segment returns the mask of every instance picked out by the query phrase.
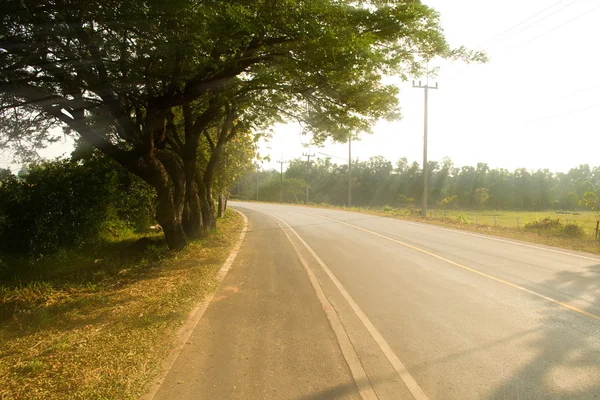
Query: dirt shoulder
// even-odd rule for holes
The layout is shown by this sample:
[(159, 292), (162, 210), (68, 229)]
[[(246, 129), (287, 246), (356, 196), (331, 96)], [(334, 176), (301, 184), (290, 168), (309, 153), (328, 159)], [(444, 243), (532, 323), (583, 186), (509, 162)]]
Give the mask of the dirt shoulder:
[(132, 261), (122, 254), (106, 254), (102, 262), (111, 273), (103, 275), (101, 280), (92, 277), (76, 282), (57, 279), (5, 284), (0, 284), (0, 306), (2, 313), (0, 320), (0, 399), (137, 399), (144, 391), (149, 381), (158, 373), (162, 363), (175, 344), (176, 332), (196, 304), (215, 288), (215, 276), (237, 240), (244, 223), (241, 215), (229, 210), (223, 219), (219, 220), (218, 230), (199, 241), (192, 243), (182, 252), (170, 254), (158, 239)]

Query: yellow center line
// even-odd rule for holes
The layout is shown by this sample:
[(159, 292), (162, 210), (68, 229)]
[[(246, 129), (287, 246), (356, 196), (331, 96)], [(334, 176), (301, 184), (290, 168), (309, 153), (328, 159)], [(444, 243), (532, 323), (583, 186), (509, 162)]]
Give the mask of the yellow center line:
[(521, 286), (496, 277), (453, 261), (440, 256), (436, 254), (409, 244), (361, 227), (343, 221), (313, 213), (308, 213), (321, 218), (331, 220), (377, 236), (409, 248), (460, 268), (474, 273), (487, 278), (522, 291), (580, 314), (591, 318), (600, 321), (600, 316), (594, 314), (541, 294)]

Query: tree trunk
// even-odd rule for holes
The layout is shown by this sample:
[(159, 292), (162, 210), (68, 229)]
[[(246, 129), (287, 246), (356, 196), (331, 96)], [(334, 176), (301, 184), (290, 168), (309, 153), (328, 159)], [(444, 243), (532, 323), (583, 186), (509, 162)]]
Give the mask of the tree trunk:
[(181, 164), (170, 154), (163, 152), (157, 153), (157, 157), (151, 156), (146, 158), (147, 162), (157, 171), (157, 177), (155, 181), (155, 187), (157, 191), (158, 201), (156, 219), (163, 229), (168, 246), (172, 250), (179, 250), (186, 246), (187, 239), (183, 229), (182, 219), (184, 210), (186, 187), (185, 175)]
[(196, 183), (192, 181), (186, 188), (185, 201), (182, 222), (184, 231), (187, 237), (191, 239), (195, 239), (201, 237), (204, 232), (204, 227), (200, 200)]
[(222, 193), (219, 193), (218, 198), (218, 202), (217, 217), (220, 218), (223, 216), (224, 210), (224, 197)]
[(174, 194), (171, 190), (165, 189), (161, 189), (158, 194), (158, 204), (157, 208), (156, 219), (161, 226), (163, 230), (169, 249), (174, 250), (179, 250), (185, 247), (187, 243), (186, 236), (183, 229), (181, 217), (182, 217), (182, 212), (178, 210), (178, 208), (174, 198)]
[(228, 192), (224, 199), (224, 204), (223, 211), (226, 211), (227, 209), (228, 197), (229, 199), (230, 193)]
[(214, 202), (212, 196), (212, 187), (209, 191), (200, 177), (197, 182), (199, 197), (198, 195), (201, 208), (202, 217), (205, 229), (212, 229), (216, 228), (216, 220)]
[(200, 195), (196, 181), (196, 163), (195, 156), (184, 159), (184, 170), (186, 185), (185, 202), (183, 216), (183, 229), (188, 237), (193, 239), (201, 237), (205, 230), (203, 217), (201, 208)]

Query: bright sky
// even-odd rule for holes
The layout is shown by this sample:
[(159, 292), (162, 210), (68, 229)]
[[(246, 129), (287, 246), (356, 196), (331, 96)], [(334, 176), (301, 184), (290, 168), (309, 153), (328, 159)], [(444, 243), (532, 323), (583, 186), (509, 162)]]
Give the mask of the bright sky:
[[(600, 35), (600, 5), (597, 0), (512, 0), (498, 1), (466, 0), (423, 0), (441, 14), (442, 24), (449, 42), (453, 47), (464, 45), (472, 49), (486, 49), (491, 61), (484, 65), (467, 65), (460, 63), (437, 63), (441, 68), (439, 77), (429, 83), (439, 82), (439, 90), (429, 91), (429, 160), (439, 160), (447, 155), (459, 166), (487, 162), (491, 167), (536, 169), (547, 168), (553, 171), (564, 171), (583, 163), (597, 166), (600, 149), (599, 121), (600, 59), (597, 42)], [(423, 117), (423, 89), (413, 89), (411, 82), (400, 83), (400, 102), (404, 119), (392, 123), (382, 122), (375, 127), (373, 135), (363, 135), (360, 142), (353, 142), (352, 156), (364, 160), (380, 154), (395, 162), (402, 157), (422, 163)], [(280, 168), (276, 160), (298, 158), (307, 150), (299, 145), (309, 139), (300, 135), (301, 128), (295, 124), (276, 127), (276, 133), (270, 142), (261, 144), (261, 155), (271, 155), (271, 161), (263, 164), (265, 168)], [(311, 147), (311, 152), (323, 157), (319, 152), (337, 156), (331, 160), (343, 164), (349, 153), (345, 144), (329, 144), (322, 148)], [(554, 6), (500, 37), (495, 37), (554, 4)]]
[[(441, 68), (439, 77), (430, 83), (439, 82), (439, 90), (431, 90), (429, 98), (429, 160), (437, 160), (449, 155), (458, 166), (487, 162), (492, 167), (537, 169), (546, 167), (554, 171), (565, 171), (580, 164), (600, 165), (596, 158), (600, 148), (599, 122), (600, 58), (597, 41), (600, 36), (600, 5), (597, 0), (506, 0), (502, 1), (462, 0), (423, 0), (441, 13), (442, 25), (452, 47), (464, 45), (472, 49), (486, 49), (491, 61), (484, 65), (467, 65), (460, 63), (436, 62)], [(423, 111), (423, 90), (412, 88), (411, 82), (399, 83), (403, 119), (392, 123), (382, 122), (375, 127), (373, 135), (363, 135), (361, 141), (353, 143), (353, 158), (365, 160), (374, 155), (381, 155), (393, 161), (405, 156), (411, 161), (422, 161)], [(261, 155), (270, 155), (272, 162), (265, 162), (262, 167), (280, 169), (277, 160), (301, 157), (308, 150), (300, 145), (309, 140), (300, 134), (300, 126), (291, 124), (276, 127), (276, 133), (269, 143), (261, 143)], [(347, 145), (331, 143), (322, 148), (311, 147), (311, 153), (324, 153), (337, 156), (334, 161), (344, 163), (347, 156)], [(69, 155), (72, 143), (69, 139), (54, 145), (43, 153), (48, 157)], [(10, 158), (0, 155), (0, 167), (9, 165)]]

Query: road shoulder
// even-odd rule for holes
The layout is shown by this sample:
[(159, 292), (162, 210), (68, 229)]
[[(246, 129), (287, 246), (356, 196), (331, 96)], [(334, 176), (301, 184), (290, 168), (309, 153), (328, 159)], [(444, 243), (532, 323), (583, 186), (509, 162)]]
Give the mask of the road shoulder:
[(155, 399), (176, 398), (180, 399), (211, 398), (227, 399), (248, 398), (274, 399), (287, 398), (330, 398), (359, 399), (358, 391), (330, 325), (303, 267), (286, 238), (275, 222), (263, 216), (258, 217), (251, 210), (241, 210), (248, 214), (249, 226), (246, 238), (232, 267), (215, 296), (158, 390)]

